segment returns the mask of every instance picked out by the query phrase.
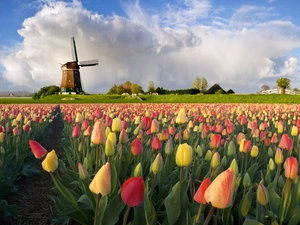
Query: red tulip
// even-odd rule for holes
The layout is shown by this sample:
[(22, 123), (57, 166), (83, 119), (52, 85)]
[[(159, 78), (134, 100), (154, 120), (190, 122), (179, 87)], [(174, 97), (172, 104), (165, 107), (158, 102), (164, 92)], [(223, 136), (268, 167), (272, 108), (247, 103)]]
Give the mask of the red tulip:
[(73, 127), (72, 134), (73, 139), (74, 138), (78, 138), (80, 135), (80, 128), (78, 124), (77, 124)]
[(211, 147), (214, 149), (216, 149), (220, 146), (221, 142), (221, 135), (219, 134), (213, 134), (211, 140)]
[(271, 142), (272, 143), (277, 143), (278, 142), (278, 138), (277, 133), (275, 133), (272, 135)]
[(142, 154), (143, 150), (143, 145), (140, 139), (138, 138), (134, 138), (136, 139), (132, 142), (131, 146), (131, 150), (132, 154), (136, 156)]
[(43, 157), (47, 154), (47, 150), (38, 143), (37, 141), (33, 140), (29, 140), (29, 144), (33, 154), (34, 154), (35, 158), (39, 159)]
[(206, 190), (209, 186), (211, 183), (211, 181), (209, 177), (208, 177), (204, 180), (203, 180), (197, 191), (194, 196), (194, 200), (199, 203), (202, 204), (206, 204), (206, 201), (204, 197), (204, 194)]
[(162, 146), (162, 145), (157, 136), (154, 136), (151, 141), (151, 144), (152, 150), (161, 150)]
[(151, 125), (151, 118), (147, 116), (145, 116), (142, 121), (141, 125), (141, 129), (144, 131), (146, 131), (150, 129)]
[(222, 209), (226, 208), (232, 205), (232, 200), (235, 184), (235, 175), (231, 168), (230, 168), (218, 175), (207, 189), (204, 194), (204, 199), (205, 197), (206, 202), (210, 202), (212, 205), (214, 207)]
[(285, 162), (285, 176), (288, 178), (294, 179), (295, 178), (298, 176), (298, 162), (296, 158), (294, 157), (288, 157)]
[(138, 177), (132, 177), (125, 181), (122, 186), (121, 191), (121, 197), (125, 204), (126, 204), (131, 207), (139, 206), (143, 203), (144, 199), (144, 181), (142, 176)]

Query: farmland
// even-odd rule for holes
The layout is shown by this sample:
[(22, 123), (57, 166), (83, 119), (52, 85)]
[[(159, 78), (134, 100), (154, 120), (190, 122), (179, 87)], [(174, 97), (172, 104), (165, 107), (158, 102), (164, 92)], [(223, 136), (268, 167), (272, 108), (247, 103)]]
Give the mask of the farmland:
[[(1, 179), (2, 189), (7, 191), (2, 196), (1, 215), (16, 221), (19, 212), (6, 196), (22, 193), (22, 189), (16, 189), (17, 180), (24, 176), (31, 177), (41, 174), (49, 179), (55, 191), (49, 190), (49, 197), (54, 203), (50, 217), (44, 224), (52, 222), (66, 224), (71, 221), (83, 224), (207, 224), (211, 222), (215, 224), (298, 224), (300, 220), (299, 207), (300, 200), (298, 171), (300, 155), (299, 133), (300, 127), (299, 104), (244, 104), (248, 102), (267, 103), (297, 103), (299, 96), (227, 95), (170, 96), (142, 96), (138, 98), (129, 98), (118, 96), (86, 95), (88, 96), (75, 96), (76, 100), (69, 100), (73, 104), (68, 104), (59, 95), (36, 102), (54, 104), (6, 104), (0, 105), (0, 117)], [(61, 133), (52, 140), (58, 144), (50, 146), (44, 141), (50, 128), (52, 134)], [(34, 181), (38, 184), (39, 178)]]

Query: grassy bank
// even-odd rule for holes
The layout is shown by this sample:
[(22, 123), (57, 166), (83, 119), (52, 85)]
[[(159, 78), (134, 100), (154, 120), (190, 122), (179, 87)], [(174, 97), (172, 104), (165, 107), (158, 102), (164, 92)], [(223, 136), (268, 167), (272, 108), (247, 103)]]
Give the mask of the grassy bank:
[(296, 104), (300, 104), (300, 95), (258, 95), (254, 94), (244, 95), (158, 95), (160, 96), (145, 95), (138, 97), (133, 98), (129, 96), (109, 95), (98, 95), (78, 95), (62, 96), (58, 95), (48, 96), (42, 99), (38, 100), (34, 100), (30, 98), (0, 98), (0, 104), (21, 104), (19, 103), (27, 104), (36, 103), (34, 104), (53, 103), (59, 104), (68, 103), (277, 103)]

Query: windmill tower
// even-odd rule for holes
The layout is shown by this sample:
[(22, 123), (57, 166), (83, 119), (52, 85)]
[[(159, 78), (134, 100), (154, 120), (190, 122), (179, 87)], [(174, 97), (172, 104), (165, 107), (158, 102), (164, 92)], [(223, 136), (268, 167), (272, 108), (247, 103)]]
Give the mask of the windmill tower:
[(66, 63), (61, 66), (62, 72), (62, 78), (60, 87), (62, 95), (63, 94), (77, 94), (84, 93), (83, 88), (81, 83), (80, 70), (79, 72), (80, 67), (94, 66), (98, 65), (98, 59), (83, 61), (79, 62), (78, 59), (75, 41), (74, 37), (72, 37), (71, 40), (71, 45), (73, 61), (69, 62)]

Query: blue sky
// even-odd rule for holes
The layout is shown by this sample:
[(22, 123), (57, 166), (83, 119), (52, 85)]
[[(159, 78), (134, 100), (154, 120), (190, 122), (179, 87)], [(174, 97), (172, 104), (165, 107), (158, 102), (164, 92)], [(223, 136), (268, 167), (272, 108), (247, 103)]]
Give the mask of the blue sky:
[(99, 66), (81, 69), (82, 81), (86, 91), (106, 93), (113, 84), (119, 84), (128, 80), (141, 84), (146, 91), (149, 80), (154, 81), (155, 85), (170, 89), (189, 88), (197, 76), (206, 78), (210, 86), (217, 82), (225, 89), (232, 89), (239, 93), (256, 93), (264, 83), (273, 88), (278, 77), (289, 77), (292, 87), (300, 88), (299, 62), (300, 58), (300, 4), (295, 0), (259, 0), (255, 1), (221, 0), (142, 0), (138, 1), (128, 0), (70, 0), (66, 1), (50, 0), (5, 0), (1, 2), (0, 17), (0, 90), (22, 90), (35, 91), (46, 85), (59, 85), (61, 77), (60, 64), (71, 60), (70, 37), (75, 37), (80, 60), (99, 59)]

